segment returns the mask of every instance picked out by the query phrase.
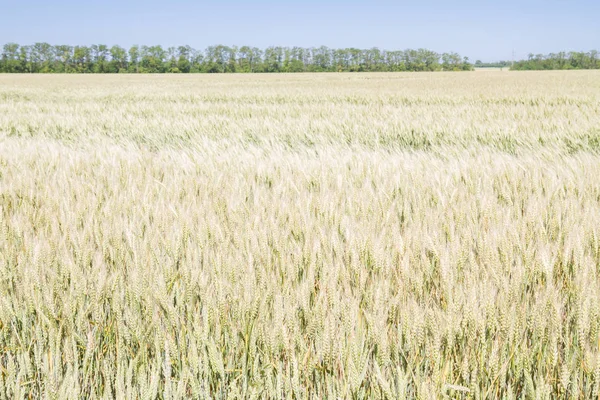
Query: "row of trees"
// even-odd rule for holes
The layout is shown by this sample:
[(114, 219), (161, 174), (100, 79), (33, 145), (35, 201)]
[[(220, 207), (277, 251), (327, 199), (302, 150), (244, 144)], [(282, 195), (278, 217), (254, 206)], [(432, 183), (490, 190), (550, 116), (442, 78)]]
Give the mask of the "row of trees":
[(588, 52), (562, 52), (545, 55), (539, 54), (537, 55), (529, 54), (528, 59), (515, 62), (512, 68), (514, 70), (548, 70), (585, 69), (600, 69), (600, 65), (599, 52), (595, 49)]
[(339, 49), (332, 49), (322, 46), (317, 48), (285, 47), (269, 47), (264, 50), (251, 46), (233, 47), (218, 45), (199, 51), (187, 46), (164, 48), (160, 46), (133, 46), (128, 49), (115, 45), (111, 47), (104, 45), (80, 46), (58, 45), (54, 46), (47, 43), (38, 43), (28, 46), (22, 46), (15, 43), (4, 44), (0, 62), (0, 72), (15, 73), (196, 73), (259, 72), (341, 72), (380, 71), (428, 71), (451, 70), (473, 70), (467, 57), (463, 58), (454, 52), (441, 54), (425, 49), (398, 51), (387, 51), (376, 48), (365, 50), (353, 48)]
[(480, 60), (476, 60), (475, 64), (474, 65), (475, 68), (508, 68), (513, 64), (509, 61), (503, 61), (489, 62), (485, 63)]

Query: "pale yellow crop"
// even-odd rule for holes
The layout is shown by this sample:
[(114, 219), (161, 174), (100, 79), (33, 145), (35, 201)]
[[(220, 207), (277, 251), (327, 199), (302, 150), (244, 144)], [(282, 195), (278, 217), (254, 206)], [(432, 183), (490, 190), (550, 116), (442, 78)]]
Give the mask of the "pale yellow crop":
[(460, 73), (131, 76), (0, 75), (0, 398), (275, 398), (590, 398), (598, 395), (600, 380), (600, 74), (596, 72), (497, 72)]

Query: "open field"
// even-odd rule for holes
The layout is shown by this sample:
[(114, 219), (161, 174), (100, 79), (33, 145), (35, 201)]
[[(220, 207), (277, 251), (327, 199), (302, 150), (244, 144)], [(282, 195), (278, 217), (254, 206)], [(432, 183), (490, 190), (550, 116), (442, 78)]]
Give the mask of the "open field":
[(132, 76), (0, 75), (0, 398), (391, 398), (590, 398), (599, 394), (600, 382), (600, 72), (494, 72), (488, 73)]

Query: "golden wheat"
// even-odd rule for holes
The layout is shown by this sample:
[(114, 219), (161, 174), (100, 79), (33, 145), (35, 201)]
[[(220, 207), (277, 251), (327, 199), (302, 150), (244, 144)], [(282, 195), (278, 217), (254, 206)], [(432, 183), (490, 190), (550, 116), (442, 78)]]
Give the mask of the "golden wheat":
[(5, 398), (440, 398), (588, 398), (598, 395), (600, 380), (599, 328), (600, 324), (600, 73), (587, 72), (176, 76), (0, 76), (0, 397)]

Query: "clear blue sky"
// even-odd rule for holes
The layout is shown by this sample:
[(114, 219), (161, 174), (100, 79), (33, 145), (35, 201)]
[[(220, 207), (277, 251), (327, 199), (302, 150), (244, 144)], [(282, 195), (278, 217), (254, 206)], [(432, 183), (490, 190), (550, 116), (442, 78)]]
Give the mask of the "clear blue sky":
[(26, 44), (43, 41), (53, 44), (87, 45), (100, 44), (128, 46), (138, 44), (170, 46), (184, 44), (200, 49), (213, 44), (238, 45), (251, 45), (263, 48), (271, 45), (349, 47), (391, 49), (426, 48), (440, 52), (455, 51), (474, 60), (492, 61), (511, 58), (513, 49), (519, 59), (530, 53), (548, 53), (563, 50), (581, 50), (600, 49), (600, 0), (450, 0), (376, 1), (330, 0), (278, 1), (256, 0), (252, 2), (237, 1), (145, 0), (54, 0), (0, 0), (0, 44), (11, 42)]

